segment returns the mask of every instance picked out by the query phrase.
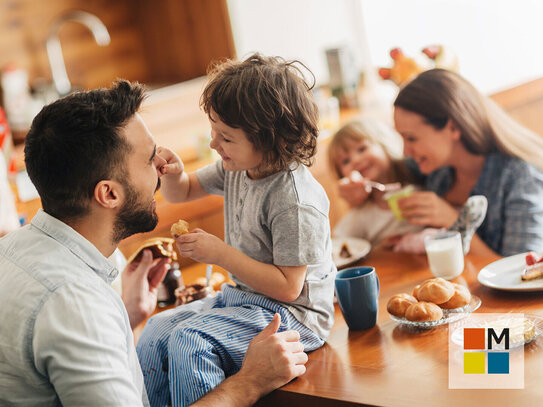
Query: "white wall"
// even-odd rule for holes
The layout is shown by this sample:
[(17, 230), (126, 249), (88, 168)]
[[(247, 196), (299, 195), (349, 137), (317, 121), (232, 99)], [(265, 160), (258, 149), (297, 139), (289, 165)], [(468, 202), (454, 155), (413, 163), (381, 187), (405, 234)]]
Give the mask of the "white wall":
[(368, 61), (375, 67), (389, 65), (391, 61), (388, 55), (389, 49), (398, 46), (408, 55), (421, 55), (420, 51), (424, 46), (437, 43), (447, 44), (455, 50), (459, 58), (461, 73), (483, 92), (490, 93), (503, 89), (543, 76), (543, 1), (539, 0), (228, 0), (236, 49), (240, 57), (253, 51), (300, 59), (313, 70), (319, 83), (326, 83), (328, 75), (324, 49), (346, 43), (352, 47), (356, 63), (361, 70)]
[(328, 69), (324, 50), (345, 44), (349, 45), (356, 63), (360, 64), (360, 47), (356, 45), (356, 39), (353, 34), (349, 7), (353, 0), (228, 0), (228, 5), (236, 49), (239, 59), (251, 53), (257, 51), (266, 55), (279, 55), (289, 59), (299, 59), (312, 70), (319, 83), (326, 83), (328, 79)]

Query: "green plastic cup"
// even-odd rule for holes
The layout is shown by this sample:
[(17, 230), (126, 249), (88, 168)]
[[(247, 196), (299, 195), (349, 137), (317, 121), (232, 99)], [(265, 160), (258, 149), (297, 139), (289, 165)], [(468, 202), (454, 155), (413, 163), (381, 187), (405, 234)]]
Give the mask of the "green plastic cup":
[(395, 216), (399, 220), (405, 220), (399, 207), (398, 206), (398, 200), (405, 197), (410, 196), (415, 190), (414, 185), (409, 185), (397, 191), (391, 191), (384, 195), (384, 198), (387, 202), (391, 210)]

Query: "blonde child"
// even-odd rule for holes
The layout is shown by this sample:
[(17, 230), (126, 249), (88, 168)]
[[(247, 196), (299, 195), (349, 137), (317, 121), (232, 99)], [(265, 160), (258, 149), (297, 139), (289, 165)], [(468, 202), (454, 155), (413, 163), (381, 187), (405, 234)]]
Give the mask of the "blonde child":
[(182, 161), (171, 151), (161, 148), (156, 153), (168, 162), (162, 167), (162, 195), (171, 202), (182, 202), (200, 198), (209, 194), (224, 195), (225, 241), (198, 229), (177, 238), (180, 253), (197, 261), (221, 266), (229, 271), (236, 286), (227, 285), (215, 296), (159, 314), (148, 322), (137, 345), (151, 404), (163, 406), (168, 402), (168, 389), (174, 406), (191, 404), (239, 369), (250, 340), (271, 321), (275, 313), (281, 314), (281, 330), (296, 329), (307, 352), (322, 346), (333, 324), (333, 283), (336, 271), (331, 258), (331, 242), (328, 215), (329, 203), (325, 192), (308, 170), (316, 150), (318, 113), (309, 88), (297, 63), (254, 54), (242, 62), (227, 61), (213, 70), (200, 102), (210, 121), (212, 139), (210, 146), (222, 157), (219, 161), (194, 173), (184, 173)]
[(384, 198), (384, 192), (371, 187), (369, 181), (385, 184), (399, 183), (403, 186), (416, 182), (401, 157), (402, 151), (402, 140), (392, 129), (380, 122), (369, 118), (364, 117), (346, 124), (336, 132), (328, 147), (329, 164), (339, 179), (339, 195), (351, 205), (350, 211), (335, 226), (333, 233), (335, 237), (359, 237), (367, 240), (374, 246), (384, 243), (388, 246), (392, 246), (396, 239), (384, 239), (390, 236), (396, 236), (411, 232), (420, 231), (422, 227), (412, 225), (405, 221), (396, 219)]

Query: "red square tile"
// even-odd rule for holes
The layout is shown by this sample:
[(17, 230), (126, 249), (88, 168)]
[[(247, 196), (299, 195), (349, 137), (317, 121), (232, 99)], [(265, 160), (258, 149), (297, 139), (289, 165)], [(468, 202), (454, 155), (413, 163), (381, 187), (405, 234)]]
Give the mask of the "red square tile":
[(464, 328), (464, 349), (486, 349), (485, 338), (485, 328)]

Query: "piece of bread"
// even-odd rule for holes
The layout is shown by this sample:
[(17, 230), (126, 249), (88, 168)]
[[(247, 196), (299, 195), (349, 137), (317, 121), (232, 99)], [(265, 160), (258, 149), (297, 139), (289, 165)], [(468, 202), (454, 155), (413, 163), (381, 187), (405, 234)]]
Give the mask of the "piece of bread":
[(177, 261), (177, 254), (174, 250), (174, 244), (175, 242), (173, 238), (157, 237), (146, 240), (128, 259), (127, 262), (128, 264), (134, 261), (140, 261), (144, 250), (147, 249), (151, 250), (153, 259), (163, 257), (172, 259), (172, 261)]
[(417, 284), (419, 285), (415, 286), (412, 292), (412, 296), (418, 300), (418, 291), (420, 288), (422, 284)]
[(180, 236), (189, 233), (189, 223), (183, 220), (179, 220), (178, 222), (174, 223), (171, 227), (170, 232), (173, 237)]
[(455, 289), (453, 284), (447, 281), (442, 278), (435, 278), (424, 281), (418, 289), (416, 294), (416, 298), (421, 301), (431, 302), (435, 304), (441, 304), (446, 302), (455, 294)]
[(417, 299), (410, 295), (405, 293), (401, 293), (393, 296), (389, 300), (387, 304), (387, 311), (391, 314), (395, 316), (400, 318), (404, 317), (407, 309), (410, 305), (417, 303)]
[(443, 316), (443, 312), (441, 308), (437, 305), (433, 303), (422, 301), (411, 305), (406, 309), (405, 318), (411, 321), (422, 322), (440, 320)]
[(454, 287), (455, 291), (452, 297), (448, 301), (444, 303), (438, 304), (441, 308), (446, 309), (452, 309), (462, 307), (470, 303), (471, 299), (471, 294), (468, 288), (460, 284), (452, 283)]

